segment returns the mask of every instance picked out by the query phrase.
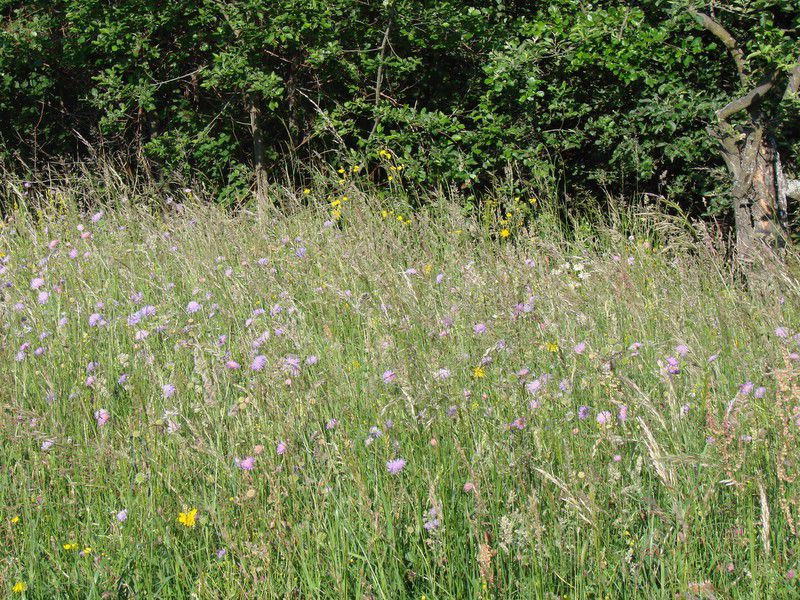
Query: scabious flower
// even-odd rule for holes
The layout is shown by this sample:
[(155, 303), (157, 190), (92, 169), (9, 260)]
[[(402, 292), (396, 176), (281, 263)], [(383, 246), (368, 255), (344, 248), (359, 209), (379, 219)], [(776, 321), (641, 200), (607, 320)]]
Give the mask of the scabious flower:
[(578, 416), (580, 420), (584, 420), (588, 418), (590, 410), (588, 406), (582, 405), (581, 407), (580, 405), (578, 412)]
[(98, 426), (101, 427), (105, 425), (110, 419), (110, 413), (105, 409), (99, 409), (94, 412), (94, 417), (96, 421)]
[(171, 397), (175, 394), (176, 390), (176, 387), (172, 384), (165, 384), (162, 388), (164, 398), (167, 399)]
[(107, 324), (102, 315), (98, 313), (92, 313), (89, 318), (89, 327), (101, 327)]
[(34, 290), (37, 290), (45, 284), (45, 282), (43, 278), (39, 277), (36, 277), (31, 280), (30, 288)]
[(407, 463), (405, 459), (401, 458), (396, 458), (398, 459), (389, 460), (386, 464), (388, 472), (393, 475), (399, 474), (405, 467)]
[(396, 380), (396, 373), (392, 370), (390, 369), (385, 371), (382, 375), (383, 382), (386, 384), (389, 384)]
[(575, 345), (573, 349), (575, 353), (576, 354), (580, 355), (584, 353), (586, 349), (586, 341), (582, 341)]
[(434, 379), (441, 381), (448, 379), (451, 375), (451, 371), (446, 368), (439, 368), (434, 374)]
[(740, 385), (739, 393), (742, 395), (748, 395), (752, 392), (754, 388), (754, 384), (750, 381), (748, 381)]
[(297, 377), (300, 373), (300, 360), (298, 356), (294, 355), (289, 355), (284, 358), (282, 369), (283, 371), (292, 377)]
[(128, 512), (126, 509), (122, 509), (124, 510), (119, 511), (116, 516), (117, 521), (121, 523), (127, 520), (128, 516)]
[(471, 482), (466, 482), (463, 487), (463, 491), (466, 493), (471, 493), (475, 488), (474, 484)]
[(326, 429), (329, 430), (333, 430), (339, 425), (339, 421), (337, 419), (333, 418), (333, 419), (328, 420), (326, 424)]
[(676, 354), (677, 354), (682, 357), (687, 355), (689, 353), (690, 349), (686, 345), (680, 344), (682, 345), (678, 345), (675, 349)]
[(788, 329), (786, 327), (780, 326), (775, 328), (775, 335), (780, 338), (784, 338), (788, 337), (789, 333)]
[(760, 386), (755, 390), (754, 395), (755, 398), (763, 398), (766, 393), (766, 388), (762, 386)]
[(287, 452), (288, 447), (285, 441), (282, 441), (278, 443), (276, 447), (276, 451), (277, 455), (283, 455)]
[(54, 441), (51, 439), (47, 439), (42, 442), (41, 446), (41, 450), (46, 451), (47, 451), (54, 445)]
[(46, 291), (40, 291), (37, 297), (37, 300), (38, 304), (42, 305), (46, 304), (49, 298), (49, 293)]
[(318, 357), (315, 355), (309, 355), (305, 360), (305, 364), (309, 366), (312, 366), (318, 363)]
[(601, 411), (596, 418), (597, 423), (601, 426), (606, 426), (612, 424), (612, 415), (610, 411)]
[(257, 355), (253, 360), (250, 368), (254, 371), (260, 371), (267, 365), (267, 360), (265, 356), (261, 355)]
[(248, 456), (243, 459), (236, 458), (234, 462), (236, 466), (243, 470), (249, 471), (253, 469), (255, 464), (255, 457)]
[(628, 415), (628, 409), (627, 405), (622, 405), (619, 409), (617, 417), (619, 421), (619, 422), (623, 423), (627, 421)]
[(227, 360), (225, 364), (226, 368), (230, 370), (237, 370), (240, 368), (240, 364), (234, 360)]
[(675, 375), (680, 373), (680, 369), (677, 357), (674, 357), (671, 356), (666, 359), (667, 364), (666, 369), (667, 373), (671, 375)]
[(191, 301), (187, 304), (186, 308), (186, 312), (189, 314), (193, 314), (201, 310), (202, 306), (201, 304), (195, 301)]
[(486, 332), (486, 325), (483, 323), (479, 323), (475, 325), (474, 324), (473, 330), (475, 334), (482, 334)]

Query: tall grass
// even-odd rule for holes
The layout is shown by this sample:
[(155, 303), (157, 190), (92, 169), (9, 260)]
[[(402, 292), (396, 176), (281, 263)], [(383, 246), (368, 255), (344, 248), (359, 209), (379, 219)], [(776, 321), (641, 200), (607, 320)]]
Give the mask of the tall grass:
[(754, 282), (737, 281), (713, 237), (659, 213), (618, 213), (607, 225), (576, 221), (566, 235), (552, 209), (529, 203), (523, 222), (499, 209), (471, 217), (443, 192), (412, 213), (398, 188), (380, 193), (319, 181), (307, 191), (275, 190), (289, 209), (279, 212), (266, 203), (228, 211), (201, 202), (192, 191), (166, 193), (88, 177), (45, 189), (8, 180), (4, 194), (9, 213), (0, 235), (2, 298), (0, 302), (0, 464), (1, 595), (34, 598), (793, 598), (799, 595), (800, 544), (798, 295), (792, 264)]

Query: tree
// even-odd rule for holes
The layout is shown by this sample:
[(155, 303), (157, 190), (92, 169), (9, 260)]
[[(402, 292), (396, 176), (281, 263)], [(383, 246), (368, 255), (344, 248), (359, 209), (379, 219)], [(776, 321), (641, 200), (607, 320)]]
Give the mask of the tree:
[[(739, 82), (737, 94), (715, 112), (717, 124), (709, 130), (717, 142), (733, 183), (732, 191), (738, 254), (745, 259), (764, 243), (773, 247), (783, 245), (788, 237), (788, 217), (787, 196), (795, 194), (795, 182), (787, 183), (776, 140), (789, 112), (797, 114), (800, 79), (800, 46), (797, 41), (799, 13), (781, 2), (737, 0), (717, 9), (712, 1), (703, 10), (690, 5), (687, 10), (705, 30), (712, 34), (730, 56)], [(745, 31), (754, 25), (747, 48), (740, 43)], [(734, 26), (739, 35), (732, 33)]]

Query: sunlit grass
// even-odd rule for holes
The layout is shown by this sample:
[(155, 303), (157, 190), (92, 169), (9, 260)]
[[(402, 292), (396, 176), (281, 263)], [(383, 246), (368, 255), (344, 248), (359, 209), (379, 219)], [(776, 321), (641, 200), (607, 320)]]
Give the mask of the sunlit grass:
[(3, 595), (33, 598), (80, 597), (507, 598), (661, 598), (796, 597), (798, 584), (800, 394), (795, 384), (799, 299), (790, 273), (738, 284), (710, 243), (656, 215), (628, 222), (624, 231), (597, 225), (565, 241), (545, 207), (514, 224), (472, 220), (442, 196), (420, 211), (351, 189), (338, 205), (316, 187), (292, 200), (288, 217), (264, 206), (232, 213), (201, 204), (185, 192), (162, 207), (125, 189), (96, 191), (114, 204), (79, 211), (71, 190), (19, 197), (0, 234), (2, 301), (0, 307), (1, 392), (0, 577)]

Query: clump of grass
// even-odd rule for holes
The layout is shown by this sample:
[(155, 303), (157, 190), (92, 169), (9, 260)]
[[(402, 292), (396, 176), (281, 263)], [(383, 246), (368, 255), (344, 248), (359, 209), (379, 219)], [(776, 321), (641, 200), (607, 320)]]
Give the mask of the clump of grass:
[(261, 205), (230, 212), (201, 203), (190, 190), (176, 193), (169, 202), (143, 201), (121, 183), (101, 190), (108, 206), (90, 208), (93, 194), (79, 183), (32, 193), (15, 184), (0, 237), (2, 296), (0, 304), (0, 429), (0, 537), (5, 557), (0, 564), (2, 593), (31, 597), (140, 597), (517, 598), (794, 597), (798, 592), (800, 396), (798, 392), (798, 298), (791, 268), (771, 282), (737, 283), (713, 243), (653, 213), (621, 230), (594, 224), (565, 240), (552, 214), (536, 207), (516, 226), (472, 219), (442, 194), (416, 212), (400, 208), (397, 199), (353, 187), (324, 200), (317, 184), (306, 193), (280, 190), (286, 213)]

